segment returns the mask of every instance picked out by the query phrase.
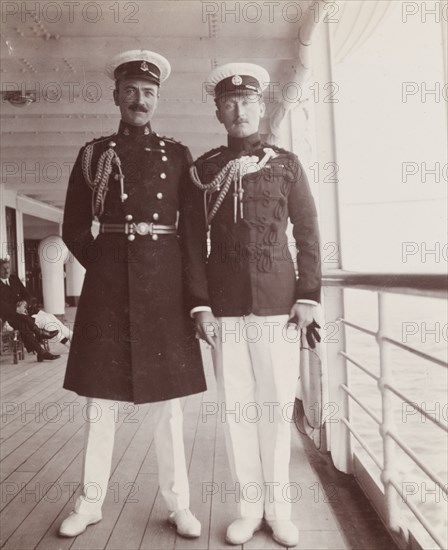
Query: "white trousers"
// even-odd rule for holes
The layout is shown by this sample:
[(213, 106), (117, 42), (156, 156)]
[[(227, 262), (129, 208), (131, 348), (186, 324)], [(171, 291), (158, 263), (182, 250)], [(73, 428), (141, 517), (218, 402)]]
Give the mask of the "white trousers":
[[(115, 433), (117, 409), (115, 401), (96, 398), (87, 398), (84, 455), (82, 482), (82, 494), (77, 500), (75, 506), (75, 512), (94, 514), (100, 511), (106, 496), (111, 469)], [(169, 512), (189, 508), (189, 488), (185, 457), (183, 434), (183, 413), (178, 399), (152, 403), (150, 413), (154, 418), (155, 425), (154, 432), (154, 439), (158, 464), (159, 485)]]
[(218, 396), (229, 461), (239, 503), (239, 512), (241, 517), (276, 519), (289, 519), (291, 515), (291, 503), (296, 495), (289, 481), (289, 471), (291, 436), (291, 427), (297, 382), (299, 374), (300, 346), (299, 333), (294, 329), (287, 329), (288, 315), (260, 317), (252, 314), (244, 317), (223, 317), (218, 319), (220, 326), (220, 335), (216, 349), (212, 352), (218, 389)]
[(55, 337), (59, 341), (64, 338), (66, 338), (71, 341), (73, 333), (71, 329), (65, 325), (56, 317), (52, 314), (41, 310), (38, 313), (32, 316), (34, 319), (37, 327), (49, 331), (56, 330), (56, 329), (60, 331), (60, 334)]

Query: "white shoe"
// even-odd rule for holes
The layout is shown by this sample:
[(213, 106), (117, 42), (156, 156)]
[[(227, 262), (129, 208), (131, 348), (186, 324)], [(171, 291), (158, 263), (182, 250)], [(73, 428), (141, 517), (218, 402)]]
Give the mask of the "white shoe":
[(176, 526), (176, 530), (179, 535), (186, 538), (198, 538), (201, 534), (201, 524), (198, 519), (194, 516), (188, 508), (176, 512), (172, 512), (169, 517), (168, 520), (170, 523)]
[(87, 526), (98, 523), (102, 518), (101, 512), (94, 514), (85, 514), (72, 511), (68, 517), (63, 521), (60, 527), (59, 532), (60, 535), (66, 537), (75, 537), (82, 533), (86, 530)]
[(246, 543), (253, 537), (254, 533), (260, 529), (262, 524), (262, 518), (240, 518), (235, 520), (228, 526), (226, 534), (226, 542), (233, 545), (238, 545)]
[(272, 530), (272, 538), (278, 543), (283, 546), (290, 547), (296, 546), (299, 541), (299, 530), (291, 520), (266, 520), (267, 523)]

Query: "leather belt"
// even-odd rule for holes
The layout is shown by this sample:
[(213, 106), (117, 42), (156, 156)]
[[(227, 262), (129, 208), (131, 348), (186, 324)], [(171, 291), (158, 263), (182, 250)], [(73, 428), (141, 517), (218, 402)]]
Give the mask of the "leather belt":
[(122, 233), (128, 235), (132, 235), (136, 234), (144, 236), (145, 235), (162, 235), (175, 234), (177, 233), (177, 229), (175, 225), (166, 225), (143, 222), (138, 223), (100, 223), (100, 233)]

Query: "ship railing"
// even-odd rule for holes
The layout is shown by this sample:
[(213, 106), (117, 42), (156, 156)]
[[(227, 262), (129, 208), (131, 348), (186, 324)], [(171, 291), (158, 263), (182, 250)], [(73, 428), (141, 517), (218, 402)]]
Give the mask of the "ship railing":
[[(444, 495), (448, 495), (448, 484), (410, 448), (399, 434), (394, 416), (394, 397), (399, 398), (444, 432), (448, 432), (448, 426), (408, 398), (396, 387), (393, 375), (393, 364), (390, 353), (392, 348), (396, 347), (444, 369), (448, 368), (447, 362), (390, 337), (386, 296), (389, 293), (447, 299), (447, 276), (442, 274), (391, 274), (357, 273), (335, 270), (324, 276), (324, 289), (326, 316), (332, 318), (344, 327), (336, 347), (327, 345), (327, 396), (328, 402), (338, 403), (340, 422), (326, 422), (327, 440), (336, 466), (345, 471), (356, 471), (359, 477), (368, 478), (367, 482), (361, 484), (401, 548), (418, 548), (422, 547), (408, 525), (404, 525), (399, 502), (400, 497), (432, 540), (442, 549), (446, 548), (446, 541), (442, 540), (434, 527), (402, 490), (399, 479), (396, 452), (398, 447), (431, 479)], [(374, 331), (344, 318), (344, 289), (354, 289), (376, 292), (378, 304), (378, 330)], [(375, 374), (358, 359), (347, 353), (345, 343), (345, 326), (366, 334), (376, 339), (379, 350), (379, 376)], [(374, 380), (379, 388), (381, 403), (381, 418), (348, 386), (347, 365), (355, 367)], [(350, 400), (356, 403), (378, 426), (382, 441), (382, 461), (356, 429), (350, 416)], [(382, 491), (378, 492), (372, 478), (353, 450), (351, 436), (355, 439), (381, 472)]]

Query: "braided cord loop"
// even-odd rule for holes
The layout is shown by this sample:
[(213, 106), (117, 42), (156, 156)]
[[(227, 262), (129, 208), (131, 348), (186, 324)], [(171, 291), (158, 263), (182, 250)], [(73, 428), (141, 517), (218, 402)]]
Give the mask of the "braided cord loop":
[(104, 212), (104, 204), (108, 189), (109, 178), (112, 172), (112, 168), (113, 160), (119, 167), (120, 161), (114, 149), (110, 148), (102, 153), (98, 160), (96, 174), (93, 180), (91, 168), (93, 153), (93, 144), (89, 144), (85, 149), (82, 158), (82, 169), (85, 181), (92, 190), (92, 212), (94, 217), (97, 218)]
[[(238, 200), (240, 205), (240, 217), (243, 218), (243, 198), (244, 190), (242, 184), (242, 177), (248, 173), (252, 173), (260, 171), (270, 159), (277, 154), (270, 148), (264, 148), (265, 156), (257, 162), (253, 161), (258, 157), (242, 157), (229, 161), (208, 184), (203, 184), (200, 180), (198, 173), (197, 168), (194, 164), (190, 167), (190, 176), (195, 186), (204, 192), (204, 206), (207, 225), (209, 225), (219, 209), (233, 181), (235, 187), (234, 196), (235, 203), (234, 208), (234, 219), (236, 224), (237, 218), (237, 206)], [(211, 208), (207, 205), (207, 195), (211, 195), (220, 190), (218, 197)]]
[[(207, 225), (209, 225), (216, 214), (224, 199), (234, 178), (234, 177), (238, 164), (237, 158), (228, 162), (212, 180), (207, 184), (202, 184), (198, 175), (197, 169), (195, 165), (190, 166), (190, 175), (193, 182), (200, 190), (204, 191), (204, 206)], [(217, 199), (211, 209), (207, 208), (207, 204), (206, 196), (220, 190), (220, 192)]]

